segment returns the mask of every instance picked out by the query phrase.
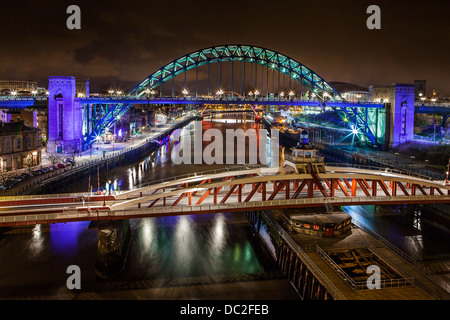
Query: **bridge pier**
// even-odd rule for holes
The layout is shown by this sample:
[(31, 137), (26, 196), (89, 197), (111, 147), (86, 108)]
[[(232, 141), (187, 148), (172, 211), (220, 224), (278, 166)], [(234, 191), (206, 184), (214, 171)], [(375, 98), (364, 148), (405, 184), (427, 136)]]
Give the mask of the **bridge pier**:
[[(74, 149), (81, 151), (83, 135), (83, 122), (84, 112), (80, 102), (75, 99), (77, 93), (76, 88), (76, 81), (75, 77), (69, 76), (55, 76), (49, 77), (48, 116), (48, 137), (47, 152), (56, 153), (74, 153)], [(86, 92), (88, 95), (89, 88), (87, 82), (86, 87)]]
[(246, 216), (256, 233), (259, 234), (261, 226), (264, 223), (264, 228), (270, 237), (271, 246), (262, 237), (261, 239), (270, 252), (272, 244), (275, 251), (273, 256), (278, 265), (279, 269), (292, 285), (295, 289), (302, 300), (333, 300), (334, 298), (328, 291), (326, 287), (318, 280), (305, 261), (307, 258), (301, 256), (305, 255), (301, 248), (296, 245), (277, 223), (268, 217), (269, 213), (262, 211), (252, 211), (246, 212)]
[(97, 257), (95, 271), (96, 275), (102, 278), (109, 278), (115, 276), (123, 270), (125, 266), (131, 242), (131, 231), (128, 219), (124, 220), (98, 221), (98, 232), (97, 253)]

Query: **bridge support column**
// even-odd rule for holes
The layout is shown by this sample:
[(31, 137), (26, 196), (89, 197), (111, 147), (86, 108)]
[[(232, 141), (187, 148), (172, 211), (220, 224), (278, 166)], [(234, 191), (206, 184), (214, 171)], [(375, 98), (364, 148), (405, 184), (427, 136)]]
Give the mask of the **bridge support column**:
[(97, 253), (97, 257), (95, 271), (96, 275), (103, 278), (109, 278), (121, 272), (125, 265), (131, 242), (131, 231), (129, 223), (129, 220), (113, 220), (111, 221), (99, 221), (98, 232)]
[(392, 84), (390, 91), (391, 109), (386, 111), (386, 133), (389, 137), (389, 147), (395, 147), (400, 144), (413, 140), (414, 136), (414, 114), (415, 110), (414, 103), (414, 84)]
[(65, 153), (66, 152), (73, 153), (74, 148), (81, 152), (83, 135), (83, 125), (86, 121), (83, 121), (84, 113), (80, 101), (75, 98), (76, 94), (76, 81), (75, 77), (67, 76), (59, 76), (55, 77), (49, 77), (49, 85), (48, 89), (49, 93), (48, 102), (48, 137), (47, 152)]

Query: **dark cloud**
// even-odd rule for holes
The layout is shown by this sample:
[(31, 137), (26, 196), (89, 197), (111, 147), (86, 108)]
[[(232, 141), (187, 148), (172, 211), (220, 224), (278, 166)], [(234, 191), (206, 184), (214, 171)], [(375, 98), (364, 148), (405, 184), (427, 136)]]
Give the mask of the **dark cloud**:
[[(131, 88), (158, 68), (176, 58), (194, 50), (214, 45), (230, 43), (252, 44), (277, 50), (301, 62), (329, 81), (344, 81), (364, 85), (400, 82), (411, 82), (417, 79), (426, 79), (430, 88), (445, 94), (450, 94), (448, 47), (450, 32), (447, 15), (450, 8), (449, 1), (381, 0), (376, 2), (381, 8), (382, 30), (370, 30), (366, 29), (366, 9), (372, 2), (367, 0), (269, 1), (264, 0), (232, 1), (87, 1), (44, 0), (1, 3), (0, 19), (2, 38), (0, 53), (0, 79), (36, 79), (45, 86), (49, 75), (73, 75), (77, 77), (90, 78), (93, 90), (102, 90), (111, 85), (121, 85)], [(82, 14), (82, 30), (68, 30), (66, 26), (66, 8), (71, 4), (79, 4)]]

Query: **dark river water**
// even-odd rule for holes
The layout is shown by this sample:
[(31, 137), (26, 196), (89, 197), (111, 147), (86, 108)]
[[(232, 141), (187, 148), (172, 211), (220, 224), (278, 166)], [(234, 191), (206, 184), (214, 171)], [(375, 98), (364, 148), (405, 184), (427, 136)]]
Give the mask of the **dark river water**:
[[(172, 217), (134, 219), (130, 220), (132, 239), (127, 262), (124, 271), (119, 275), (108, 280), (98, 278), (94, 273), (97, 250), (97, 230), (88, 228), (90, 222), (83, 222), (0, 229), (0, 299), (20, 297), (68, 299), (74, 298), (74, 293), (66, 288), (67, 275), (66, 270), (69, 265), (80, 266), (82, 289), (77, 294), (79, 298), (138, 299), (296, 299), (297, 295), (286, 279), (282, 278), (269, 252), (253, 234), (250, 225), (242, 212)], [(430, 224), (421, 224), (417, 217), (391, 214), (399, 208), (364, 206), (341, 208), (353, 217), (403, 250), (415, 257), (450, 254), (448, 233), (436, 231)], [(158, 151), (136, 163), (114, 168), (100, 174), (100, 187), (115, 190), (133, 189), (152, 181), (183, 174), (222, 168), (223, 164), (174, 164), (170, 156), (174, 143), (168, 140)], [(241, 128), (245, 130), (259, 128), (250, 114), (229, 114), (216, 116), (202, 122), (192, 122), (179, 132), (182, 137), (188, 135), (193, 138), (199, 124), (203, 133), (212, 128), (220, 130)], [(58, 192), (88, 192), (88, 177), (87, 179)], [(94, 182), (98, 177), (90, 177)]]

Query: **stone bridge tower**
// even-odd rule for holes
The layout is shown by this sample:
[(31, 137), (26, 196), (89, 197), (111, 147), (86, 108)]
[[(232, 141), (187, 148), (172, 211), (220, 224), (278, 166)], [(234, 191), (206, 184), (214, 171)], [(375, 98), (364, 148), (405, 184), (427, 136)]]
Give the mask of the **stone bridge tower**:
[(397, 84), (399, 83), (391, 85), (390, 100), (392, 103), (392, 108), (390, 114), (390, 145), (394, 147), (405, 142), (410, 141), (414, 139), (414, 118), (415, 108), (414, 104), (415, 100), (414, 94), (415, 88), (413, 84)]
[(49, 77), (48, 116), (48, 137), (47, 152), (52, 153), (72, 153), (74, 149), (81, 151), (82, 145), (83, 106), (80, 104), (79, 99), (75, 99), (77, 94), (75, 77), (69, 76), (54, 76)]

